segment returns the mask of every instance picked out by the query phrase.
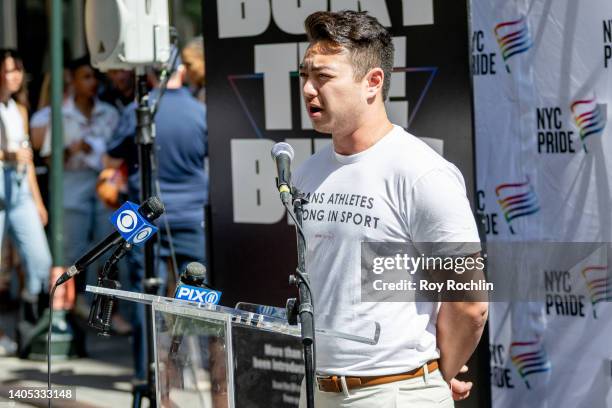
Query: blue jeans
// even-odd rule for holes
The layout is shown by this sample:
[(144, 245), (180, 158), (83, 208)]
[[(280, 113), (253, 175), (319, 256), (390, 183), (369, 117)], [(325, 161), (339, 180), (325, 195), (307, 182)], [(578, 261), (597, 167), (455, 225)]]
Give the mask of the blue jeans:
[[(31, 194), (28, 178), (22, 174), (18, 174), (14, 167), (0, 167), (0, 243), (6, 230), (9, 233), (15, 245), (25, 269), (26, 276), (25, 289), (29, 294), (35, 296), (42, 292), (48, 292), (49, 284), (49, 275), (52, 261), (46, 235)], [(18, 178), (22, 178), (19, 184)]]
[[(64, 196), (64, 220), (63, 224), (64, 240), (64, 256), (65, 264), (71, 265), (88, 250), (113, 231), (113, 227), (109, 219), (112, 212), (97, 198), (96, 191), (97, 172), (91, 170), (67, 170), (64, 174), (63, 184)], [(86, 284), (95, 285), (98, 271), (109, 255), (105, 255), (91, 265), (84, 271), (75, 277), (76, 288), (78, 293), (84, 293)], [(87, 298), (92, 298), (91, 294), (86, 294)]]
[[(170, 227), (177, 263), (179, 277), (188, 263), (197, 261), (205, 264), (205, 235), (203, 226), (198, 225), (193, 227), (179, 228)], [(144, 305), (137, 303), (131, 303), (131, 322), (133, 329), (133, 352), (135, 377), (139, 379), (146, 379), (147, 349), (145, 311)], [(166, 281), (169, 272), (167, 267), (171, 256), (168, 239), (162, 219), (157, 224), (160, 231), (158, 239), (159, 244), (157, 250), (158, 255), (156, 260), (157, 276), (163, 284), (158, 293), (165, 296)], [(144, 293), (143, 281), (144, 277), (144, 250), (139, 247), (134, 247), (127, 255), (129, 271), (129, 282), (130, 286), (127, 290), (135, 292)]]
[[(89, 203), (90, 205), (87, 210), (64, 208), (64, 258), (66, 264), (71, 265), (97, 243), (113, 231), (113, 227), (109, 220), (111, 212), (103, 206), (101, 202), (97, 200)], [(98, 270), (99, 270), (110, 254), (106, 254), (93, 263), (85, 270), (75, 277), (75, 280), (77, 293), (84, 293), (86, 284), (92, 285), (96, 284)], [(87, 298), (91, 298), (90, 294), (86, 294)]]

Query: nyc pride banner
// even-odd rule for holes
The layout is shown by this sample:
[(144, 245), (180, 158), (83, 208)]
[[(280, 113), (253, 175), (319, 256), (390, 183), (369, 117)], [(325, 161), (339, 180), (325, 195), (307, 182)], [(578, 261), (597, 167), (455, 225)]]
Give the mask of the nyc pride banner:
[[(577, 1), (571, 0), (471, 0), (471, 62), (474, 92), (476, 141), (477, 210), (484, 217), (487, 242), (546, 242), (560, 245), (546, 245), (537, 253), (514, 250), (510, 253), (489, 252), (490, 261), (499, 267), (489, 269), (489, 273), (512, 277), (516, 292), (525, 294), (535, 286), (542, 287), (546, 295), (532, 301), (499, 302), (491, 305), (489, 329), (492, 401), (494, 407), (612, 407), (612, 320), (609, 243), (612, 239), (612, 125), (609, 121), (612, 104), (612, 3), (608, 0)], [(585, 251), (579, 243), (601, 243), (600, 249)], [(561, 268), (554, 267), (564, 257), (572, 257), (572, 262)], [(525, 272), (529, 279), (519, 279), (520, 272)]]

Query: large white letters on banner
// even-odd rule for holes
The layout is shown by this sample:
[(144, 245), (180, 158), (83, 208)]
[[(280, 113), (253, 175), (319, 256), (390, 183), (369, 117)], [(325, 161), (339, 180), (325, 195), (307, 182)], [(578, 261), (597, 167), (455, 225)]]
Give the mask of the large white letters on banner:
[[(271, 224), (278, 222), (283, 218), (285, 211), (280, 202), (278, 192), (275, 186), (276, 169), (270, 154), (271, 149), (275, 142), (269, 139), (231, 139), (231, 146), (232, 188), (234, 211), (234, 222), (239, 223)], [(294, 148), (295, 156), (290, 167), (295, 170), (311, 155), (330, 143), (330, 139), (315, 139), (313, 144), (313, 139), (301, 138), (294, 138), (285, 140)]]
[(270, 9), (269, 0), (221, 0), (217, 2), (218, 18), (219, 38), (240, 37), (256, 36), (264, 32), (267, 28), (270, 22)]
[[(217, 0), (219, 38), (244, 37), (259, 35), (267, 29), (272, 19), (281, 30), (289, 34), (304, 34), (304, 20), (310, 14), (318, 10), (326, 10), (328, 6), (328, 0), (305, 0), (299, 1), (291, 0)], [(392, 26), (385, 0), (330, 0), (330, 10), (335, 11), (349, 9), (367, 11), (381, 22), (384, 26)], [(433, 0), (402, 0), (402, 8), (403, 26), (429, 25), (434, 23)]]
[(276, 0), (272, 0), (272, 9), (274, 20), (279, 28), (289, 34), (304, 34), (304, 21), (308, 15), (320, 10), (324, 10), (327, 6), (327, 0), (304, 0), (298, 1)]
[[(390, 121), (403, 127), (408, 127), (408, 100), (392, 101), (388, 99), (386, 102), (387, 113)], [(400, 97), (402, 98), (406, 96), (406, 72), (393, 72), (391, 75), (391, 82), (389, 92), (389, 98), (394, 97)], [(393, 37), (394, 49), (394, 67), (399, 68), (405, 67), (406, 63), (406, 37)]]
[(425, 25), (434, 24), (433, 0), (403, 0), (403, 25), (408, 26)]
[(292, 106), (291, 102), (290, 81), (289, 73), (293, 71), (297, 71), (297, 55), (298, 49), (296, 43), (288, 43), (284, 44), (277, 44), (255, 45), (255, 73), (263, 73), (264, 77), (265, 126), (267, 130), (292, 129), (291, 116)]
[(232, 139), (231, 146), (232, 188), (234, 213), (234, 222), (245, 223), (272, 224), (281, 220), (285, 212), (278, 198), (278, 193), (274, 185), (275, 169), (270, 154), (274, 141), (267, 139)]

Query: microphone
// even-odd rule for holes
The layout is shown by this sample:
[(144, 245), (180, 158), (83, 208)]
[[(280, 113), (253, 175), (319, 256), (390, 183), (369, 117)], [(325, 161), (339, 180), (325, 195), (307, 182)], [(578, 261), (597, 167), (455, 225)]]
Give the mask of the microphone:
[(283, 142), (279, 142), (274, 145), (271, 151), (272, 158), (276, 164), (277, 170), (277, 187), (280, 194), (280, 197), (283, 204), (289, 204), (291, 196), (291, 179), (290, 166), (294, 156), (294, 150), (290, 144)]
[[(185, 270), (181, 275), (173, 298), (194, 301), (200, 298), (200, 303), (216, 304), (220, 301), (221, 292), (213, 290), (205, 283), (207, 274), (206, 267), (200, 263), (196, 262), (191, 262), (186, 266)], [(171, 357), (175, 357), (182, 342), (183, 338), (184, 326), (186, 322), (179, 316), (177, 316), (172, 332), (171, 344), (169, 353)]]
[(192, 262), (187, 265), (185, 271), (180, 275), (179, 282), (176, 288), (174, 298), (184, 300), (206, 304), (218, 304), (222, 293), (211, 288), (206, 283), (206, 270), (205, 266), (197, 262)]
[(141, 206), (133, 210), (136, 205), (128, 201), (114, 213), (111, 219), (118, 230), (110, 234), (77, 260), (56, 282), (56, 286), (59, 286), (83, 270), (101, 256), (112, 247), (125, 241), (136, 244), (142, 243), (152, 236), (157, 229), (148, 223), (158, 218), (164, 211), (164, 206), (160, 199), (156, 197), (151, 197), (144, 202)]
[[(178, 280), (183, 284), (194, 286), (199, 286), (207, 288), (210, 288), (206, 283), (207, 272), (206, 267), (202, 264), (198, 262), (192, 262), (187, 265), (185, 270)], [(175, 297), (177, 292), (175, 291)]]
[[(116, 301), (115, 297), (101, 294), (96, 294), (90, 310), (88, 322), (90, 327), (100, 330), (98, 335), (103, 336), (110, 336), (111, 330), (112, 313), (114, 305)], [(133, 247), (128, 241), (124, 241), (113, 253), (104, 265), (102, 273), (99, 274), (98, 279), (97, 286), (112, 289), (120, 289), (121, 286), (119, 282), (108, 275), (117, 273), (113, 269), (118, 261)]]

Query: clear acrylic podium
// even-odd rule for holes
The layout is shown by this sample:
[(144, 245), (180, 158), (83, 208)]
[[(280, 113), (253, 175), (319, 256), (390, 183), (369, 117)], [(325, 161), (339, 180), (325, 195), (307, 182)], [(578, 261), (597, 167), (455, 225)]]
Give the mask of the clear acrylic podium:
[[(92, 286), (87, 286), (87, 291), (96, 294), (112, 296), (118, 299), (151, 305), (154, 325), (155, 369), (157, 401), (159, 407), (209, 407), (213, 408), (272, 407), (297, 407), (304, 369), (299, 326), (290, 326), (285, 318), (215, 305), (194, 303), (165, 297)], [(367, 336), (359, 336), (323, 327), (316, 327), (316, 337), (329, 336), (367, 344), (376, 344), (380, 335), (380, 325), (376, 322), (363, 321)], [(246, 308), (266, 313), (275, 309), (263, 306), (246, 304)]]

